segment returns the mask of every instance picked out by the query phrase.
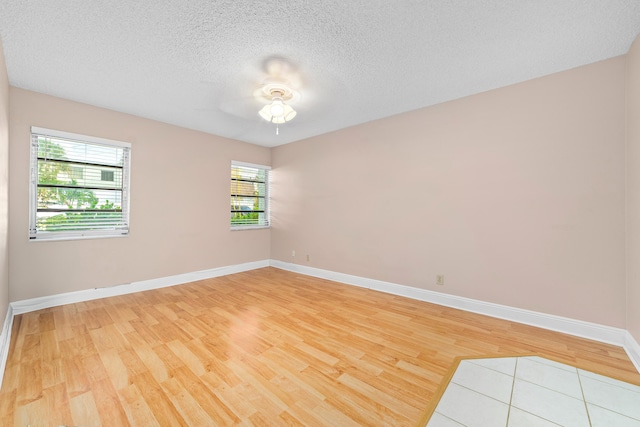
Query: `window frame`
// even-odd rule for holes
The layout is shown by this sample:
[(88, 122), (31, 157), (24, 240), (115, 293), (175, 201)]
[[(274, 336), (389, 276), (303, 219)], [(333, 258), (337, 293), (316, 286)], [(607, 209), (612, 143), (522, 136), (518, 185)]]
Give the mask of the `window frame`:
[[(232, 160), (231, 162), (230, 175), (230, 182), (232, 185), (234, 181), (233, 172), (234, 167), (238, 167), (261, 170), (265, 172), (265, 179), (264, 183), (265, 187), (265, 193), (263, 197), (264, 201), (264, 211), (256, 211), (264, 213), (265, 218), (263, 224), (239, 224), (231, 222), (231, 217), (230, 220), (230, 229), (233, 231), (259, 229), (267, 229), (271, 227), (270, 208), (270, 184), (271, 168), (270, 166), (251, 163)], [(233, 200), (234, 195), (230, 190), (230, 207), (233, 206)], [(234, 210), (229, 211), (233, 214)]]
[[(30, 171), (29, 194), (29, 240), (33, 242), (59, 240), (71, 240), (118, 237), (127, 237), (130, 232), (130, 186), (131, 164), (131, 143), (90, 136), (32, 126), (30, 133)], [(38, 172), (38, 145), (37, 140), (38, 136), (66, 140), (76, 143), (89, 145), (123, 149), (122, 180), (122, 199), (121, 206), (123, 226), (110, 229), (63, 231), (45, 231), (37, 227), (39, 177)], [(113, 167), (112, 165), (104, 164), (105, 167)]]

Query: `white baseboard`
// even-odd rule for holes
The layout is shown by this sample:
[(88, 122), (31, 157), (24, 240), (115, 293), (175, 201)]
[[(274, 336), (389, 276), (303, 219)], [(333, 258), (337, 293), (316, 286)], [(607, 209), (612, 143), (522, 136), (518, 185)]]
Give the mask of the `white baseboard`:
[(271, 266), (290, 271), (392, 294), (490, 316), (593, 340), (618, 346), (623, 347), (640, 373), (640, 347), (628, 331), (621, 329), (573, 319), (471, 299), (392, 283), (289, 263), (272, 259)]
[(2, 332), (0, 336), (0, 387), (4, 375), (10, 343), (13, 320), (14, 316), (20, 314), (61, 305), (86, 301), (172, 286), (256, 269), (270, 266), (269, 260), (259, 261), (217, 268), (136, 282), (104, 288), (97, 288), (18, 301), (10, 303)]
[(147, 280), (109, 287), (97, 288), (18, 301), (10, 303), (15, 315), (52, 307), (120, 295), (161, 288), (227, 275), (270, 266), (269, 260), (259, 261), (193, 272), (160, 278)]
[(628, 331), (626, 331), (625, 338), (625, 343), (624, 348), (632, 362), (633, 362), (639, 373), (640, 371), (640, 345)]
[(211, 269), (105, 288), (98, 288), (19, 301), (10, 303), (0, 339), (0, 385), (3, 376), (9, 349), (11, 329), (14, 315), (56, 306), (160, 288), (242, 272), (270, 266), (302, 274), (392, 294), (490, 316), (598, 341), (623, 347), (640, 373), (640, 346), (628, 331), (621, 329), (492, 303), (371, 279), (274, 260), (259, 261)]
[(12, 326), (14, 316), (13, 309), (10, 304), (7, 308), (7, 311), (3, 326), (2, 331), (0, 335), (0, 386), (1, 388), (5, 370), (10, 346)]

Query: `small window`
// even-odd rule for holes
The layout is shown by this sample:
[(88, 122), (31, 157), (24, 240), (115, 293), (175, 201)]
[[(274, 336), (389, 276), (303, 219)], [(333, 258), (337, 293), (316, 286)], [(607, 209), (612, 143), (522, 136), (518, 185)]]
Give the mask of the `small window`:
[(231, 167), (231, 228), (236, 229), (269, 227), (269, 175), (270, 167), (238, 162), (233, 161)]
[(101, 181), (108, 181), (113, 182), (114, 180), (114, 171), (105, 170), (101, 170)]
[(69, 176), (71, 180), (76, 179), (74, 180), (83, 179), (84, 177), (84, 170), (82, 167), (74, 166), (69, 166)]
[(60, 239), (127, 235), (129, 231), (129, 192), (130, 144), (98, 138), (39, 128), (32, 127), (31, 138), (30, 232), (30, 239)]

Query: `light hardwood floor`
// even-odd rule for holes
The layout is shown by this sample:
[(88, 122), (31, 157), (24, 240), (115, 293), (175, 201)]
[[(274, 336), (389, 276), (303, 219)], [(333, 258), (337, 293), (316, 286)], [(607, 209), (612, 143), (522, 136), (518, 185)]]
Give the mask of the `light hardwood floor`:
[(370, 425), (409, 426), (418, 424), (448, 370), (457, 356), (536, 354), (639, 385), (640, 376), (621, 348), (466, 312), (270, 268), (267, 268), (178, 286), (52, 308), (16, 316), (4, 381), (0, 390), (0, 426), (163, 426), (286, 425), (329, 426)]

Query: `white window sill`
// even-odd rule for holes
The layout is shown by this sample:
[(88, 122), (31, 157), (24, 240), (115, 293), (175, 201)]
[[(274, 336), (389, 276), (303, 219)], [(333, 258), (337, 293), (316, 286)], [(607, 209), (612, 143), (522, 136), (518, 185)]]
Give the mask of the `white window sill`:
[(60, 241), (81, 240), (94, 239), (117, 238), (121, 238), (128, 237), (130, 234), (115, 234), (113, 235), (98, 235), (76, 236), (64, 236), (56, 237), (58, 236), (44, 237), (38, 237), (34, 239), (29, 239), (30, 242), (37, 242)]
[(271, 227), (269, 226), (238, 226), (234, 227), (231, 227), (230, 230), (233, 231), (240, 231), (251, 230), (264, 229), (268, 229)]

